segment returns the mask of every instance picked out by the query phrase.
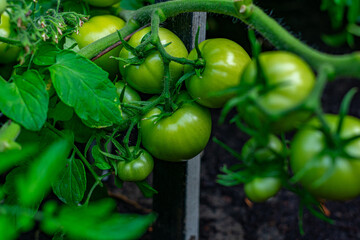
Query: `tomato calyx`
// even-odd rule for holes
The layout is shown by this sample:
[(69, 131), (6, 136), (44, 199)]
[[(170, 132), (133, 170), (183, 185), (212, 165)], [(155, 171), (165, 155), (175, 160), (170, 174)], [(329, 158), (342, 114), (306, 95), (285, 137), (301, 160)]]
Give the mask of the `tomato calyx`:
[(244, 144), (241, 154), (236, 152), (217, 139), (213, 140), (227, 150), (234, 156), (242, 162), (229, 167), (225, 166), (221, 170), (226, 174), (218, 175), (218, 182), (223, 185), (227, 186), (231, 186), (243, 183), (249, 183), (258, 178), (267, 178), (286, 179), (286, 168), (284, 165), (284, 160), (287, 156), (286, 146), (274, 135), (270, 135), (261, 139), (265, 141), (259, 141), (260, 138), (252, 138)]

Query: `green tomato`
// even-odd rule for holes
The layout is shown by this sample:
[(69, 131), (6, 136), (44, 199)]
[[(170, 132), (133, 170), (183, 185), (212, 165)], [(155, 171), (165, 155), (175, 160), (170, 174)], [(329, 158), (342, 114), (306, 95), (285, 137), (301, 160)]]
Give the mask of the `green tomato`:
[(121, 1), (119, 0), (83, 0), (93, 6), (98, 7), (108, 7), (113, 5)]
[(244, 184), (244, 190), (246, 195), (251, 201), (256, 202), (263, 202), (272, 197), (275, 196), (282, 186), (280, 178), (272, 177), (256, 177), (249, 182)]
[(244, 145), (242, 149), (242, 158), (244, 159), (248, 159), (250, 155), (253, 155), (256, 161), (260, 162), (259, 163), (263, 162), (267, 162), (275, 160), (277, 157), (276, 153), (277, 154), (281, 154), (284, 148), (282, 142), (274, 135), (270, 135), (264, 144), (259, 143), (256, 138), (252, 138), (247, 141)]
[[(123, 103), (128, 103), (136, 101), (141, 101), (141, 98), (139, 94), (133, 89), (128, 85), (127, 84), (125, 90), (124, 94)], [(125, 86), (125, 83), (121, 81), (119, 81), (115, 83), (115, 87), (117, 88), (117, 93), (120, 98), (120, 96)]]
[[(152, 172), (154, 165), (153, 157), (145, 150), (144, 149), (140, 149), (139, 151), (140, 153), (138, 157), (134, 159), (132, 159), (128, 161), (119, 161), (117, 165), (117, 173), (119, 178), (123, 181), (141, 181), (148, 177), (148, 175)], [(134, 153), (135, 147), (130, 147), (130, 152), (136, 155), (139, 153)]]
[[(216, 39), (208, 39), (199, 44), (199, 48), (201, 52), (202, 56), (205, 61), (205, 66), (201, 75), (201, 77), (194, 75), (186, 80), (186, 86), (190, 95), (200, 104), (210, 108), (220, 108), (234, 95), (228, 94), (217, 96), (213, 96), (218, 92), (234, 86), (238, 85), (240, 81), (240, 77), (244, 67), (246, 66), (251, 59), (245, 50), (239, 44), (227, 39), (218, 38)], [(198, 54), (194, 48), (190, 53), (188, 58), (194, 60), (198, 58)], [(185, 72), (189, 72), (193, 70), (193, 66), (187, 65), (185, 68)]]
[[(126, 65), (126, 63), (122, 61), (119, 62), (120, 71), (126, 82), (136, 90), (142, 92), (142, 93), (155, 94), (161, 93), (163, 88), (164, 68), (163, 61), (159, 52), (155, 51), (147, 56), (142, 64), (138, 65)], [(180, 58), (186, 58), (188, 55), (187, 49), (181, 40), (172, 32), (164, 28), (159, 28), (159, 35), (162, 45), (169, 44), (164, 49), (172, 56)], [(183, 70), (183, 65), (175, 62), (170, 62), (171, 85), (182, 76)], [(146, 35), (150, 32), (151, 28), (147, 27), (135, 33), (128, 42), (133, 47), (138, 46), (142, 41), (145, 35)], [(131, 52), (123, 48), (120, 53), (119, 57), (126, 59), (130, 59), (135, 57)]]
[[(8, 63), (15, 62), (19, 56), (20, 48), (16, 46), (13, 46), (3, 42), (0, 42), (0, 63)], [(10, 17), (8, 13), (4, 11), (1, 15), (0, 30), (0, 36), (3, 37), (8, 38), (10, 35), (11, 30), (10, 25)]]
[[(115, 32), (120, 29), (124, 27), (126, 23), (120, 18), (110, 15), (102, 15), (93, 17), (81, 27), (78, 34), (73, 33), (72, 37), (76, 40), (80, 49), (110, 34)], [(118, 61), (109, 57), (114, 56), (118, 56), (120, 51), (122, 47), (118, 46), (104, 55), (98, 59), (94, 61), (95, 63), (110, 74), (110, 77), (114, 77), (118, 72)]]
[(159, 119), (155, 116), (161, 114), (161, 110), (156, 107), (149, 111), (143, 118), (140, 123), (140, 131), (143, 145), (155, 158), (168, 161), (178, 161), (191, 159), (201, 152), (205, 147), (210, 137), (211, 131), (211, 118), (209, 110), (196, 103), (191, 101), (191, 97), (185, 92), (179, 95), (175, 103), (180, 107), (169, 115)]
[[(291, 146), (290, 165), (295, 175), (296, 173), (306, 170), (299, 182), (315, 196), (325, 199), (336, 200), (346, 200), (354, 198), (360, 195), (360, 139), (358, 138), (342, 146), (332, 147), (327, 145), (327, 140), (322, 131), (316, 129), (321, 125), (317, 119), (313, 119), (302, 129), (296, 133), (292, 141)], [(354, 117), (346, 116), (344, 120), (340, 134), (341, 139), (359, 136), (360, 132), (360, 120)], [(327, 114), (325, 120), (329, 126), (332, 132), (335, 132), (339, 121), (339, 117), (335, 115)], [(333, 167), (331, 175), (318, 185), (313, 184), (328, 172)], [(332, 161), (331, 155), (335, 156), (335, 162)], [(328, 148), (328, 152), (323, 150)]]
[[(309, 95), (313, 89), (315, 82), (315, 76), (309, 65), (300, 58), (292, 53), (280, 51), (272, 51), (259, 54), (259, 59), (261, 67), (269, 85), (279, 85), (278, 87), (259, 96), (256, 100), (260, 106), (268, 112), (276, 114), (292, 109), (304, 101)], [(266, 115), (253, 104), (246, 103), (239, 106), (238, 110), (248, 124), (259, 128), (269, 123), (272, 131), (276, 133), (291, 130), (302, 124), (310, 115), (307, 111), (295, 111), (275, 121), (270, 122)], [(246, 66), (242, 75), (240, 85), (251, 85), (256, 84), (256, 69), (255, 62), (251, 62)]]

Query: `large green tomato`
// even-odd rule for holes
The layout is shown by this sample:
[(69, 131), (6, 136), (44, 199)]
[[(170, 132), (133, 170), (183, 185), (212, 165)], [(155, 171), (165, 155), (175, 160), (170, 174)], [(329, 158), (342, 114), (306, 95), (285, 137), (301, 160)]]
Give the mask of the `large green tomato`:
[[(354, 198), (360, 194), (360, 139), (358, 138), (342, 146), (334, 147), (328, 146), (327, 141), (322, 131), (318, 130), (316, 127), (320, 126), (318, 119), (313, 119), (302, 129), (296, 133), (291, 145), (291, 153), (290, 164), (294, 174), (296, 174), (307, 169), (300, 180), (301, 184), (315, 196), (325, 199), (338, 200), (345, 200)], [(340, 134), (341, 139), (359, 136), (360, 132), (360, 120), (354, 117), (346, 116), (344, 120)], [(339, 121), (339, 116), (327, 114), (325, 119), (332, 132), (335, 132)], [(326, 174), (333, 167), (331, 174), (319, 186), (313, 184)], [(331, 155), (335, 156), (335, 162), (332, 161)]]
[(281, 180), (280, 178), (272, 177), (256, 177), (246, 184), (245, 182), (244, 189), (246, 195), (251, 201), (256, 202), (263, 202), (272, 197), (281, 189)]
[(130, 147), (130, 151), (134, 154), (138, 154), (140, 155), (136, 158), (128, 161), (119, 161), (117, 167), (117, 173), (119, 178), (123, 181), (141, 181), (145, 179), (152, 172), (154, 165), (153, 157), (145, 150), (144, 149), (140, 149), (138, 153), (134, 153), (135, 147)]
[[(80, 49), (99, 39), (104, 37), (110, 34), (115, 32), (125, 26), (126, 23), (120, 18), (110, 15), (102, 15), (93, 17), (81, 27), (78, 34), (74, 34), (72, 35), (78, 44)], [(109, 57), (112, 56), (118, 56), (122, 46), (118, 46), (101, 57), (94, 62), (110, 74), (110, 77), (114, 77), (118, 72), (118, 61)]]
[[(20, 49), (19, 47), (13, 46), (3, 42), (0, 42), (0, 63), (10, 63), (16, 61), (19, 55)], [(0, 36), (3, 37), (8, 38), (10, 35), (11, 28), (10, 27), (10, 17), (7, 12), (3, 12), (1, 15), (0, 30)]]
[(211, 118), (209, 110), (196, 103), (191, 101), (191, 97), (186, 93), (182, 93), (178, 97), (175, 103), (180, 107), (169, 116), (166, 116), (160, 119), (155, 117), (161, 113), (160, 109), (156, 107), (149, 111), (142, 119), (140, 125), (140, 131), (143, 145), (155, 158), (170, 161), (178, 161), (191, 159), (201, 152), (205, 147), (209, 139), (211, 132)]
[[(246, 51), (239, 45), (231, 40), (219, 38), (217, 39), (208, 39), (199, 44), (199, 48), (201, 52), (202, 57), (205, 61), (205, 67), (200, 77), (195, 75), (186, 80), (186, 86), (189, 93), (197, 102), (207, 107), (214, 108), (219, 108), (223, 106), (227, 100), (229, 100), (233, 95), (228, 94), (220, 96), (213, 96), (218, 92), (234, 86), (238, 85), (240, 81), (240, 77), (244, 67), (248, 64), (250, 58)], [(198, 58), (198, 54), (194, 48), (190, 53), (188, 58), (194, 60)], [(184, 67), (186, 72), (193, 70), (193, 66), (188, 65)]]
[[(263, 72), (269, 86), (277, 85), (278, 87), (260, 95), (256, 100), (261, 107), (271, 113), (280, 113), (293, 108), (305, 100), (313, 89), (315, 82), (315, 76), (309, 65), (300, 58), (292, 53), (281, 51), (273, 51), (259, 54), (259, 59)], [(271, 128), (275, 133), (290, 130), (302, 124), (309, 116), (309, 112), (297, 111), (286, 115), (286, 116), (270, 123)], [(244, 103), (238, 109), (245, 121), (250, 125), (258, 125), (255, 127), (261, 127), (270, 120), (261, 111), (258, 107), (253, 104)], [(255, 62), (250, 62), (245, 68), (241, 78), (241, 85), (251, 85), (256, 84), (256, 69)]]
[(84, 1), (89, 3), (90, 5), (98, 7), (108, 7), (113, 5), (121, 1), (119, 0), (84, 0)]
[[(125, 62), (121, 61), (119, 65), (121, 73), (126, 82), (128, 82), (134, 89), (143, 93), (154, 94), (161, 93), (163, 86), (164, 70), (163, 61), (159, 52), (155, 51), (146, 57), (143, 63), (139, 65), (129, 65), (127, 66)], [(181, 40), (172, 32), (164, 28), (159, 28), (159, 35), (162, 45), (169, 44), (164, 48), (171, 56), (182, 58), (186, 58), (188, 55), (187, 49)], [(173, 83), (181, 77), (183, 72), (183, 65), (172, 61), (170, 64), (171, 83)], [(128, 42), (133, 47), (138, 46), (142, 41), (144, 36), (150, 32), (151, 28), (147, 27), (135, 33)], [(130, 59), (134, 57), (132, 53), (124, 48), (123, 48), (120, 53), (119, 57), (126, 59)], [(148, 49), (152, 46), (149, 46), (145, 49)]]

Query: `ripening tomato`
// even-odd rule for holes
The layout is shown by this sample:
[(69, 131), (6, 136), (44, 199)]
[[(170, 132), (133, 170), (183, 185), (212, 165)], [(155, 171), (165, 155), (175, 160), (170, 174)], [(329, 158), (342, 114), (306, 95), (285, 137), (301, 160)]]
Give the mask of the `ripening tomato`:
[[(320, 198), (334, 200), (345, 200), (354, 198), (360, 195), (360, 139), (356, 138), (348, 142), (344, 140), (360, 135), (360, 119), (350, 116), (346, 116), (341, 129), (339, 138), (335, 138), (335, 144), (330, 144), (325, 135), (318, 127), (320, 126), (319, 120), (313, 119), (303, 128), (298, 131), (291, 142), (291, 147), (290, 164), (294, 174), (302, 172), (303, 174), (299, 182), (314, 195)], [(332, 133), (335, 133), (339, 121), (339, 117), (335, 115), (327, 114), (324, 119), (329, 126)], [(317, 183), (322, 177), (323, 179)]]
[[(234, 86), (238, 85), (240, 81), (240, 77), (244, 67), (246, 66), (251, 59), (245, 50), (239, 44), (227, 39), (218, 38), (216, 39), (209, 39), (204, 41), (199, 44), (199, 48), (201, 52), (202, 57), (205, 61), (205, 66), (201, 75), (201, 77), (194, 75), (186, 80), (186, 86), (189, 93), (192, 97), (194, 99), (200, 104), (210, 108), (219, 108), (223, 106), (227, 100), (229, 100), (233, 95), (226, 94), (219, 96), (213, 96), (218, 92)], [(194, 60), (198, 58), (198, 54), (194, 48), (190, 53), (188, 58)], [(185, 67), (185, 72), (189, 72), (193, 70), (193, 66), (187, 65)]]
[(256, 202), (263, 202), (272, 197), (276, 195), (276, 194), (281, 188), (281, 179), (276, 177), (256, 177), (249, 182), (244, 184), (244, 190), (246, 195), (251, 201)]
[(155, 107), (144, 116), (140, 123), (140, 129), (142, 144), (155, 158), (168, 161), (178, 161), (191, 159), (201, 152), (205, 147), (210, 137), (211, 131), (211, 117), (208, 109), (192, 101), (190, 96), (187, 93), (183, 92), (178, 97), (175, 103), (179, 107), (169, 116), (165, 116), (160, 119), (157, 117), (161, 112), (160, 108)]
[[(155, 51), (146, 57), (143, 63), (138, 65), (128, 65), (123, 61), (119, 61), (120, 72), (126, 82), (136, 90), (143, 93), (154, 94), (162, 93), (161, 92), (163, 88), (164, 68), (163, 61), (159, 52)], [(188, 55), (187, 49), (181, 40), (172, 32), (164, 28), (159, 28), (159, 35), (162, 45), (170, 44), (164, 48), (172, 56), (180, 58), (186, 58)], [(135, 47), (142, 43), (144, 37), (148, 35), (151, 29), (149, 26), (135, 33), (128, 42), (133, 47)], [(170, 63), (171, 84), (180, 78), (183, 72), (183, 65), (175, 62)], [(119, 57), (126, 59), (130, 59), (135, 57), (131, 52), (124, 48), (123, 48), (120, 53)], [(148, 49), (153, 46), (149, 46), (145, 49)]]
[[(126, 23), (120, 18), (110, 15), (102, 15), (93, 17), (81, 27), (78, 34), (73, 33), (72, 37), (76, 40), (80, 49), (90, 44), (95, 41), (108, 35), (115, 32), (125, 26)], [(110, 77), (114, 77), (118, 72), (118, 61), (114, 59), (110, 58), (110, 56), (118, 56), (122, 46), (118, 46), (104, 55), (98, 59), (94, 61), (99, 66), (110, 74)]]
[(135, 147), (131, 146), (129, 149), (132, 154), (134, 154), (135, 158), (133, 159), (123, 161), (119, 161), (117, 165), (117, 173), (119, 178), (123, 181), (141, 181), (148, 177), (148, 175), (152, 172), (154, 165), (153, 157), (145, 150), (144, 149), (140, 149), (135, 154)]
[[(259, 55), (259, 59), (262, 70), (269, 86), (277, 86), (277, 87), (263, 93), (255, 99), (258, 105), (247, 102), (238, 106), (238, 111), (243, 118), (250, 126), (254, 126), (258, 128), (263, 128), (265, 124), (269, 124), (272, 131), (276, 133), (292, 130), (300, 125), (309, 118), (310, 114), (306, 111), (293, 111), (281, 118), (274, 121), (270, 120), (267, 115), (263, 113), (262, 109), (274, 114), (287, 111), (297, 106), (306, 99), (314, 88), (315, 80), (315, 76), (309, 65), (299, 57), (291, 53), (282, 51), (273, 51), (269, 52), (264, 52)], [(250, 86), (258, 84), (256, 81), (257, 72), (255, 62), (250, 62), (245, 68), (241, 78), (240, 86)]]
[(274, 135), (270, 135), (267, 139), (264, 139), (264, 143), (263, 145), (254, 138), (249, 139), (243, 146), (241, 154), (243, 159), (247, 159), (251, 155), (253, 155), (254, 159), (259, 162), (259, 163), (272, 161), (278, 157), (277, 154), (282, 154), (282, 153), (284, 149), (283, 143)]

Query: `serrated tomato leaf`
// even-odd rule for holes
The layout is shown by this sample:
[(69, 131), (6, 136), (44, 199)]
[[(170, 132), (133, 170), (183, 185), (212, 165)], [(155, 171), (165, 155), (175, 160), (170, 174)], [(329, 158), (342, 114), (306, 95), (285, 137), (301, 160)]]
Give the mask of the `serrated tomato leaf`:
[(63, 50), (56, 56), (56, 64), (49, 67), (52, 81), (55, 89), (60, 99), (66, 104), (74, 108), (75, 112), (83, 121), (87, 126), (95, 128), (101, 128), (110, 126), (121, 121), (121, 111), (120, 104), (114, 84), (108, 79), (108, 73), (104, 71), (94, 63), (84, 57), (69, 50)]
[(45, 83), (38, 72), (34, 70), (30, 70), (20, 75), (14, 75), (12, 78), (13, 82), (9, 83), (0, 77), (0, 111), (11, 119), (17, 122), (29, 130), (37, 131), (41, 129), (45, 122), (47, 117), (49, 98)]
[(57, 196), (60, 200), (69, 205), (74, 206), (78, 205), (83, 198), (86, 188), (86, 174), (85, 169), (81, 160), (75, 159), (73, 155), (72, 157), (68, 159), (65, 168), (61, 171), (57, 180), (55, 180), (52, 186), (53, 191)]

